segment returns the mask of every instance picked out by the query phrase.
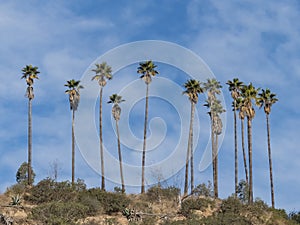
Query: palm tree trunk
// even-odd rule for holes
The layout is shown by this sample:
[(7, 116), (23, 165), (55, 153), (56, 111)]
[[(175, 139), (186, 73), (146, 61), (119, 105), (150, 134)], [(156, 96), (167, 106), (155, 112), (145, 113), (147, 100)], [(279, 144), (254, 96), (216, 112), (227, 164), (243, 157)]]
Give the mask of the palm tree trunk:
[(102, 104), (103, 92), (103, 88), (101, 85), (100, 90), (100, 96), (99, 113), (99, 126), (100, 144), (100, 148), (101, 172), (101, 189), (104, 190), (105, 190), (105, 181), (104, 164), (104, 156), (103, 145), (102, 122)]
[(251, 119), (248, 118), (247, 120), (247, 124), (248, 130), (247, 128), (248, 136), (248, 145), (249, 163), (249, 204), (252, 204), (253, 202), (253, 184), (252, 167), (252, 124)]
[(241, 128), (242, 144), (242, 149), (243, 155), (244, 167), (246, 179), (247, 184), (249, 184), (248, 173), (247, 164), (246, 153), (245, 148), (244, 133), (244, 119), (241, 119)]
[(195, 107), (195, 103), (192, 102), (191, 105), (191, 111), (190, 128), (190, 146), (191, 162), (191, 193), (193, 193), (194, 189), (194, 163), (193, 146), (193, 127), (194, 115)]
[(214, 155), (214, 166), (215, 170), (214, 177), (214, 184), (215, 182), (214, 188), (215, 198), (218, 198), (218, 157), (217, 153), (218, 147), (218, 136), (219, 135), (215, 134), (215, 138)]
[(72, 184), (74, 187), (75, 177), (75, 140), (74, 127), (75, 115), (75, 111), (73, 108), (72, 113)]
[[(190, 157), (190, 155), (192, 155), (191, 151), (192, 144), (191, 146), (192, 138), (193, 124), (194, 108), (194, 104), (195, 103), (191, 102), (191, 107), (190, 124), (188, 140), (188, 143), (186, 159), (185, 172), (185, 179), (184, 192), (184, 196), (187, 196), (188, 192), (188, 169)], [(192, 170), (192, 164), (191, 166), (191, 170)], [(192, 180), (194, 178), (191, 178), (191, 182)], [(192, 176), (192, 172), (191, 171), (191, 176)], [(192, 159), (192, 156), (191, 157)]]
[(217, 186), (215, 178), (216, 169), (215, 165), (216, 167), (215, 160), (215, 141), (214, 128), (214, 124), (213, 117), (211, 114), (211, 131), (212, 147), (212, 158), (213, 174), (213, 179), (214, 193), (214, 197), (216, 198), (218, 197), (218, 193)]
[(119, 159), (120, 173), (122, 188), (122, 193), (125, 193), (125, 189), (124, 178), (123, 174), (122, 161), (121, 147), (120, 142), (120, 136), (119, 131), (118, 122), (116, 119), (116, 128), (118, 143), (118, 151)]
[(269, 117), (267, 113), (266, 115), (267, 127), (267, 131), (268, 147), (268, 152), (269, 162), (270, 178), (271, 194), (272, 208), (275, 208), (274, 191), (273, 179), (272, 166), (272, 159), (271, 152), (270, 135), (270, 130)]
[(149, 84), (146, 84), (146, 95), (145, 112), (144, 129), (144, 138), (143, 145), (142, 162), (142, 176), (141, 193), (144, 193), (145, 191), (145, 161), (146, 147), (147, 131), (148, 113), (148, 106)]
[(188, 144), (186, 157), (185, 172), (185, 176), (184, 191), (184, 196), (187, 196), (188, 194), (188, 176), (189, 172), (188, 170), (190, 154), (190, 136), (189, 134), (188, 140)]
[(235, 152), (235, 197), (237, 197), (238, 187), (238, 153), (237, 136), (237, 124), (236, 107), (236, 102), (234, 99), (234, 136)]
[(27, 167), (28, 179), (28, 185), (30, 186), (32, 183), (32, 176), (31, 172), (32, 162), (32, 99), (29, 98), (28, 107), (28, 163)]

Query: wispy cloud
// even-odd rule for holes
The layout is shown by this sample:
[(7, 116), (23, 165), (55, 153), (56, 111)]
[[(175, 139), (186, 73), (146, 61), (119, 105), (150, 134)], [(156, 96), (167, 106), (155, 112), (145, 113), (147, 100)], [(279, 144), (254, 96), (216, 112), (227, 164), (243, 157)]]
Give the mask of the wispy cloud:
[[(213, 1), (204, 2), (192, 0), (187, 2), (174, 1), (173, 4), (149, 2), (122, 3), (112, 6), (111, 2), (99, 1), (91, 6), (90, 0), (79, 4), (57, 1), (42, 3), (32, 1), (28, 5), (13, 1), (1, 4), (0, 9), (1, 48), (0, 67), (3, 79), (0, 84), (1, 104), (0, 115), (1, 137), (0, 189), (3, 193), (4, 189), (15, 182), (14, 176), (19, 165), (26, 160), (27, 136), (27, 100), (24, 96), (26, 87), (25, 80), (20, 80), (22, 67), (30, 63), (39, 66), (41, 73), (34, 85), (36, 96), (33, 101), (34, 165), (39, 180), (49, 175), (49, 164), (57, 159), (61, 165), (61, 179), (68, 179), (70, 172), (70, 126), (71, 122), (68, 99), (64, 92), (65, 88), (63, 84), (70, 79), (80, 79), (93, 61), (105, 52), (126, 42), (147, 39), (162, 39), (179, 43), (189, 48), (201, 56), (224, 86), (224, 95), (227, 106), (227, 125), (224, 129), (225, 137), (220, 150), (220, 186), (224, 187), (220, 193), (225, 197), (233, 191), (233, 151), (231, 101), (225, 82), (237, 76), (246, 83), (251, 82), (256, 86), (269, 87), (278, 95), (279, 101), (274, 107), (271, 117), (273, 159), (278, 205), (290, 210), (296, 207), (299, 200), (294, 196), (299, 196), (297, 188), (300, 184), (296, 181), (298, 167), (296, 134), (299, 126), (299, 101), (297, 96), (300, 70), (299, 57), (299, 4), (294, 1), (274, 2), (248, 1), (233, 1), (229, 2)], [(167, 157), (172, 151), (181, 135), (184, 140), (178, 147), (182, 150), (177, 154), (184, 159), (187, 132), (180, 133), (181, 125), (178, 117), (189, 117), (189, 104), (186, 97), (168, 87), (161, 87), (154, 78), (149, 91), (157, 96), (167, 96), (178, 101), (178, 105), (184, 106), (182, 116), (177, 113), (173, 103), (160, 101), (156, 98), (151, 98), (150, 118), (159, 117), (165, 122), (159, 120), (152, 124), (153, 137), (158, 143), (165, 134), (165, 138), (157, 147), (152, 143), (153, 150), (149, 154), (148, 163), (152, 165)], [(77, 127), (83, 127), (78, 132), (94, 135), (97, 144), (92, 143), (92, 138), (84, 140), (83, 144), (91, 149), (86, 153), (88, 158), (93, 158), (94, 169), (88, 165), (78, 148), (76, 165), (78, 177), (83, 177), (90, 186), (99, 185), (99, 175), (94, 171), (100, 168), (97, 142), (98, 84), (90, 81), (93, 72), (87, 71), (89, 77), (83, 83), (86, 87), (81, 94), (92, 101), (92, 114), (82, 114), (83, 120), (76, 123)], [(263, 110), (257, 110), (253, 128), (255, 175), (255, 194), (268, 200), (269, 196), (266, 178), (268, 171), (266, 151), (266, 134)], [(133, 104), (128, 119), (130, 131), (126, 133), (122, 130), (124, 161), (130, 165), (139, 165), (141, 160), (140, 152), (125, 146), (135, 146), (139, 149), (141, 144), (144, 108), (144, 98)], [(114, 93), (123, 93), (127, 101), (123, 105), (125, 115), (131, 96), (144, 95), (145, 86), (136, 73), (137, 63), (121, 69), (104, 89), (104, 100)], [(174, 64), (181, 62), (184, 68), (172, 68), (159, 61), (160, 76), (170, 80), (180, 86), (190, 76), (180, 70), (196, 71), (200, 68), (184, 55), (161, 51), (161, 57), (168, 55)], [(200, 124), (199, 141), (196, 151), (196, 165), (200, 162), (204, 149), (209, 147), (209, 119), (203, 106), (203, 95), (197, 107)], [(111, 120), (111, 106), (104, 104), (105, 145), (111, 154), (110, 162), (116, 163), (114, 124)], [(173, 165), (166, 164), (151, 168), (147, 171), (147, 182), (154, 182), (153, 171), (168, 171), (175, 174), (171, 179), (176, 180), (176, 176), (182, 175), (182, 169), (177, 175)], [(132, 184), (139, 182), (140, 168), (129, 168), (124, 177)], [(202, 183), (211, 178), (210, 167), (206, 171), (197, 172), (196, 180)], [(118, 171), (106, 164), (109, 177), (115, 177), (113, 181), (118, 182)], [(139, 82), (138, 87), (125, 91), (127, 85), (133, 82)], [(124, 52), (118, 60), (128, 60), (129, 52)], [(83, 100), (79, 106), (79, 111), (88, 105)], [(287, 182), (293, 182), (288, 192), (285, 187)], [(202, 81), (206, 79), (206, 75), (200, 74)], [(92, 129), (89, 129), (87, 121), (91, 121)], [(242, 178), (242, 163), (240, 163), (240, 175)]]

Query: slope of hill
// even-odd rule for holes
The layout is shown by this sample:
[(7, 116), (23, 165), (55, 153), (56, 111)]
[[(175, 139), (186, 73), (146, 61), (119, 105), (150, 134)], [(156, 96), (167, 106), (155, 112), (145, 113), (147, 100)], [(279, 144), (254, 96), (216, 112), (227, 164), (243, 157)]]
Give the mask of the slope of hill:
[(262, 200), (256, 200), (253, 205), (246, 204), (244, 200), (231, 197), (223, 200), (219, 199), (214, 199), (210, 196), (210, 192), (203, 186), (192, 195), (181, 201), (179, 196), (180, 190), (174, 187), (163, 188), (160, 186), (151, 187), (144, 195), (128, 195), (121, 193), (117, 187), (114, 192), (106, 192), (96, 188), (87, 189), (85, 185), (82, 181), (78, 182), (73, 186), (68, 181), (64, 182), (56, 182), (50, 179), (45, 179), (29, 189), (19, 184), (10, 187), (5, 194), (0, 195), (0, 224), (29, 225), (40, 225), (44, 224), (63, 225), (102, 225), (125, 224), (174, 225), (185, 224), (189, 225), (203, 224), (207, 225), (218, 224), (226, 225), (229, 224), (245, 225), (243, 224), (260, 225), (292, 225), (298, 224), (295, 220), (291, 220), (287, 215), (284, 210), (271, 209)]

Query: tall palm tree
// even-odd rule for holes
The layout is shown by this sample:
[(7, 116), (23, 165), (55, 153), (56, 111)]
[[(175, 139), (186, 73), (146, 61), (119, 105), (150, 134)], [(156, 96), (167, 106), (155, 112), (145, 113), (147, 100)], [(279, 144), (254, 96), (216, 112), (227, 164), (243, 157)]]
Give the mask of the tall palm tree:
[(208, 113), (211, 119), (211, 129), (212, 149), (212, 158), (213, 162), (212, 163), (213, 169), (213, 173), (214, 193), (214, 197), (218, 199), (218, 165), (217, 167), (218, 162), (216, 144), (216, 136), (214, 132), (214, 128), (215, 126), (214, 124), (216, 120), (215, 112), (212, 110), (215, 104), (217, 104), (219, 100), (217, 100), (216, 95), (217, 94), (218, 96), (221, 92), (221, 90), (219, 90), (223, 87), (221, 86), (220, 82), (213, 78), (214, 79), (207, 79), (207, 82), (204, 83), (204, 90), (207, 91), (207, 95), (208, 95), (205, 106), (211, 109)]
[(243, 87), (241, 91), (242, 96), (244, 100), (245, 113), (247, 118), (247, 124), (248, 144), (248, 150), (249, 170), (249, 203), (252, 204), (253, 202), (253, 183), (252, 162), (252, 121), (255, 116), (255, 110), (253, 107), (252, 101), (257, 99), (257, 96), (259, 89), (256, 89), (250, 82), (250, 84)]
[(266, 115), (267, 131), (268, 151), (269, 164), (270, 178), (271, 195), (272, 207), (273, 208), (275, 207), (274, 190), (273, 180), (272, 163), (271, 151), (270, 134), (269, 113), (270, 115), (272, 105), (278, 101), (278, 99), (274, 97), (277, 95), (273, 93), (271, 93), (270, 89), (267, 88), (266, 90), (262, 89), (261, 93), (258, 94), (259, 98), (258, 97), (257, 103), (259, 106), (260, 107), (264, 106), (264, 111)]
[(32, 185), (32, 175), (31, 171), (32, 165), (32, 100), (34, 97), (33, 87), (34, 79), (38, 79), (38, 75), (40, 72), (38, 71), (38, 67), (35, 67), (31, 65), (26, 65), (22, 70), (23, 74), (21, 78), (22, 79), (26, 79), (27, 87), (25, 97), (29, 98), (28, 99), (28, 169), (27, 167), (28, 171), (27, 170), (28, 176), (28, 185)]
[(121, 109), (119, 105), (121, 102), (126, 101), (121, 98), (123, 97), (116, 94), (114, 94), (110, 96), (110, 101), (107, 102), (113, 104), (112, 110), (112, 114), (115, 120), (116, 124), (116, 128), (118, 144), (118, 151), (119, 159), (120, 173), (122, 188), (122, 192), (125, 193), (125, 188), (123, 172), (122, 165), (122, 158), (120, 141), (120, 137), (118, 124), (119, 118), (120, 120)]
[(184, 85), (184, 86), (186, 90), (182, 93), (188, 96), (191, 103), (191, 107), (190, 124), (189, 133), (188, 144), (186, 161), (185, 176), (184, 196), (188, 195), (188, 172), (189, 158), (191, 161), (191, 193), (193, 193), (194, 187), (194, 179), (193, 152), (193, 124), (194, 118), (195, 104), (197, 104), (198, 100), (198, 94), (205, 92), (201, 86), (201, 82), (193, 79), (189, 79)]
[(64, 92), (69, 95), (70, 110), (72, 111), (72, 185), (74, 185), (75, 179), (75, 135), (74, 131), (75, 123), (75, 111), (77, 110), (80, 98), (80, 94), (79, 91), (84, 87), (81, 85), (79, 80), (77, 81), (73, 79), (68, 81), (67, 82), (64, 86), (69, 87), (67, 88), (69, 89)]
[(145, 110), (144, 129), (143, 151), (142, 156), (142, 174), (141, 189), (141, 193), (145, 193), (145, 165), (146, 145), (147, 132), (148, 116), (148, 110), (149, 90), (149, 85), (152, 81), (152, 76), (154, 76), (159, 73), (159, 72), (154, 69), (157, 67), (150, 59), (149, 61), (141, 62), (138, 67), (137, 72), (138, 74), (142, 74), (139, 78), (143, 79), (146, 85), (146, 97)]
[(103, 141), (102, 120), (102, 103), (103, 93), (103, 89), (107, 82), (106, 80), (108, 80), (112, 79), (112, 70), (110, 66), (105, 62), (100, 63), (102, 64), (95, 64), (96, 68), (92, 70), (97, 74), (93, 76), (92, 80), (97, 80), (100, 87), (100, 92), (99, 97), (100, 95), (99, 112), (99, 131), (100, 147), (100, 151), (101, 169), (101, 189), (105, 191), (105, 181), (104, 164), (104, 160)]
[(214, 192), (216, 193), (215, 196), (217, 199), (218, 195), (218, 154), (217, 156), (218, 148), (218, 137), (222, 132), (223, 125), (220, 116), (221, 113), (225, 112), (225, 110), (219, 100), (215, 100), (217, 101), (214, 101), (211, 107), (211, 113), (213, 124), (212, 122), (213, 128), (213, 135), (216, 136), (212, 139), (216, 142), (214, 144), (213, 159), (215, 171), (214, 176), (214, 184), (215, 182), (214, 188), (215, 188)]
[(214, 197), (218, 199), (218, 158), (217, 154), (218, 150), (218, 137), (222, 132), (223, 124), (221, 119), (220, 116), (221, 113), (225, 112), (225, 110), (222, 105), (220, 100), (216, 99), (207, 99), (205, 104), (203, 105), (205, 106), (210, 110), (208, 113), (210, 117), (211, 121), (211, 131), (212, 147), (213, 173), (214, 193)]
[(245, 114), (245, 110), (243, 98), (239, 97), (236, 101), (236, 106), (239, 111), (239, 117), (241, 121), (241, 130), (242, 148), (243, 158), (244, 166), (245, 176), (247, 184), (249, 184), (248, 174), (247, 163), (245, 147), (244, 127), (244, 119), (246, 115)]
[(234, 120), (234, 137), (235, 155), (235, 197), (237, 196), (238, 188), (238, 153), (237, 134), (237, 114), (236, 116), (237, 105), (236, 103), (237, 99), (240, 95), (240, 91), (243, 84), (243, 82), (239, 81), (239, 79), (238, 78), (234, 78), (231, 82), (229, 79), (227, 83), (225, 83), (229, 86), (229, 90), (231, 93), (231, 97), (233, 98), (233, 102)]

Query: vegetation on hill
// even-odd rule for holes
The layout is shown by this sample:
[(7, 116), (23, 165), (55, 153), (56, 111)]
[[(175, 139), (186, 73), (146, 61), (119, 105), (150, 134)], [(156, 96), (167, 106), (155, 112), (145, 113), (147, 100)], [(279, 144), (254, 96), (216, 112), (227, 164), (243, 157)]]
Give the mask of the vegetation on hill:
[[(119, 188), (115, 188), (115, 192), (107, 192), (98, 188), (94, 188), (88, 189), (83, 180), (78, 180), (73, 185), (70, 181), (57, 182), (50, 178), (46, 178), (35, 185), (29, 188), (21, 183), (19, 183), (8, 188), (5, 194), (0, 196), (0, 224), (10, 224), (5, 222), (13, 221), (13, 224), (21, 225), (34, 224), (65, 225), (126, 224), (133, 225), (142, 224), (177, 225), (181, 224), (186, 225), (202, 224), (207, 225), (219, 224), (256, 225), (293, 225), (300, 224), (300, 212), (294, 212), (289, 215), (283, 210), (275, 209), (268, 207), (261, 199), (256, 199), (253, 204), (248, 204), (243, 195), (248, 194), (246, 187), (241, 184), (239, 185), (238, 198), (231, 196), (226, 199), (215, 199), (211, 185), (201, 184), (196, 187), (194, 194), (186, 197), (181, 201), (180, 196), (180, 189), (172, 186), (164, 188), (159, 185), (154, 186), (148, 189), (146, 193), (137, 195), (133, 194), (127, 195)], [(18, 202), (13, 200), (18, 196)]]

